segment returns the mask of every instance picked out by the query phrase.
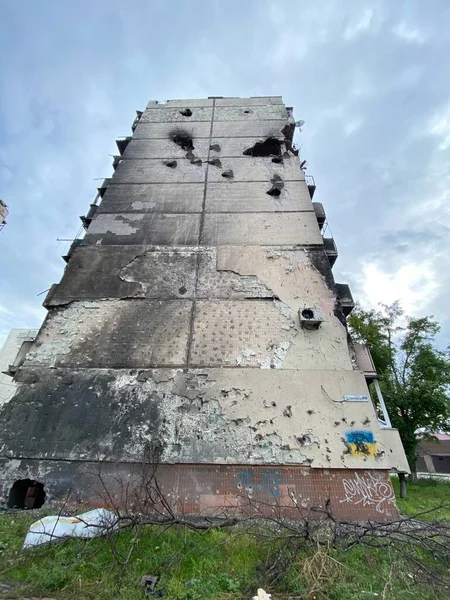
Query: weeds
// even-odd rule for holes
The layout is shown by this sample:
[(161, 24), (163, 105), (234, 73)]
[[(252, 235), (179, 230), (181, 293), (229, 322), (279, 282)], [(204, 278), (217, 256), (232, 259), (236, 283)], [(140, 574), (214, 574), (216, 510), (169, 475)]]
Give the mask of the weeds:
[[(260, 586), (272, 593), (273, 600), (358, 600), (375, 597), (385, 600), (434, 600), (448, 598), (448, 545), (446, 541), (448, 522), (414, 520), (391, 530), (388, 525), (351, 529), (343, 534), (342, 523), (334, 523), (333, 529), (322, 536), (318, 522), (302, 524), (284, 521), (276, 513), (271, 520), (248, 520), (224, 529), (217, 528), (214, 523), (203, 520), (198, 530), (186, 517), (172, 515), (151, 486), (148, 490), (157, 506), (142, 497), (139, 505), (141, 520), (130, 510), (122, 513), (124, 529), (105, 538), (88, 540), (73, 539), (24, 551), (20, 550), (28, 526), (43, 515), (43, 510), (0, 515), (0, 582), (15, 586), (8, 598), (22, 598), (26, 595), (60, 597), (66, 600), (117, 600), (146, 598), (145, 589), (139, 583), (144, 574), (159, 577), (154, 591), (174, 600), (229, 600), (250, 599)], [(428, 512), (434, 499), (446, 498), (449, 485), (429, 482), (410, 487), (410, 496), (401, 511), (416, 514), (418, 506)], [(449, 519), (449, 507), (440, 506), (439, 515)], [(433, 518), (433, 513), (425, 513), (426, 518)]]

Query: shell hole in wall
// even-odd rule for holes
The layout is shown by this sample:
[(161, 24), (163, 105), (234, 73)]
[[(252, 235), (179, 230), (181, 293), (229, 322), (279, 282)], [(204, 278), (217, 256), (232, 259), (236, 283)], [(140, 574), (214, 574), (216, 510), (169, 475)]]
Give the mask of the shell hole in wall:
[(45, 495), (44, 484), (34, 480), (27, 479), (16, 480), (11, 488), (9, 495), (7, 504), (8, 508), (13, 508), (26, 510), (38, 508), (42, 507), (45, 501), (46, 493)]

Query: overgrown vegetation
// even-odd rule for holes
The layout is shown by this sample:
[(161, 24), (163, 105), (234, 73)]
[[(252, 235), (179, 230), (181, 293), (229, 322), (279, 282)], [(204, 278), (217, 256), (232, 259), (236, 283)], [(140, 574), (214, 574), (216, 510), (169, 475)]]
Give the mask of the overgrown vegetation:
[[(313, 600), (360, 600), (365, 597), (400, 600), (428, 600), (449, 598), (449, 590), (442, 583), (449, 565), (440, 557), (432, 558), (420, 549), (410, 544), (376, 547), (387, 541), (378, 533), (372, 543), (350, 543), (351, 537), (332, 542), (307, 540), (280, 526), (267, 527), (253, 522), (224, 529), (194, 530), (179, 525), (167, 526), (148, 525), (115, 534), (109, 537), (87, 541), (74, 539), (25, 551), (21, 549), (27, 527), (45, 513), (41, 510), (30, 512), (12, 512), (0, 516), (0, 581), (14, 587), (1, 597), (22, 598), (27, 595), (72, 599), (135, 599), (148, 597), (140, 583), (142, 575), (156, 575), (158, 579), (154, 592), (175, 600), (220, 599), (250, 599), (261, 586), (272, 593), (274, 600), (298, 599)], [(420, 512), (428, 511), (440, 504), (440, 498), (448, 503), (436, 513), (427, 512), (424, 518), (450, 520), (450, 485), (442, 482), (422, 481), (411, 487), (408, 500), (399, 502), (401, 512), (412, 516)]]

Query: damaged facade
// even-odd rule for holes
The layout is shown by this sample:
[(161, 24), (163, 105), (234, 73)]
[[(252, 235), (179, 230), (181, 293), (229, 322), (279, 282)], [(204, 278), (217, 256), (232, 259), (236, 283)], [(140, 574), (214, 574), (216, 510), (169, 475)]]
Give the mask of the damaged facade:
[(313, 203), (315, 180), (306, 177), (292, 142), (295, 119), (279, 97), (152, 101), (133, 123), (133, 136), (119, 140), (114, 175), (99, 187), (99, 196), (82, 219), (87, 234), (71, 246), (62, 282), (52, 287), (44, 303), (49, 314), (16, 377), (18, 394), (3, 406), (1, 417), (2, 491), (6, 499), (15, 480), (43, 481), (47, 500), (65, 498), (70, 488), (73, 500), (93, 500), (98, 482), (95, 471), (127, 480), (138, 476), (145, 447), (156, 449), (161, 485), (176, 509), (194, 513), (225, 507), (240, 507), (246, 499), (304, 509), (328, 504), (338, 516), (355, 519), (389, 519), (396, 514), (395, 499), (388, 476), (389, 469), (409, 470), (397, 431), (389, 427), (388, 416), (381, 422), (367, 387), (376, 377), (366, 350), (351, 345), (345, 321), (353, 303), (348, 286), (335, 283), (331, 269), (338, 253), (333, 240), (322, 237), (325, 214), (321, 204)]

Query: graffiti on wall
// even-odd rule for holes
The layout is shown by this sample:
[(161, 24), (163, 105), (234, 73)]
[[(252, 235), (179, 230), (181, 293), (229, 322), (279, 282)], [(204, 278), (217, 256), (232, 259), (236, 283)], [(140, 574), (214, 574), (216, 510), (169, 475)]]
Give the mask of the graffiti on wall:
[(350, 454), (357, 456), (376, 456), (377, 448), (373, 433), (371, 431), (363, 430), (359, 430), (357, 431), (353, 430), (345, 433), (345, 441)]
[(258, 492), (268, 493), (273, 496), (276, 500), (280, 500), (283, 493), (283, 486), (285, 479), (285, 475), (281, 469), (263, 469), (257, 472), (256, 477), (254, 470), (249, 468), (239, 470), (236, 477), (237, 483), (237, 488), (249, 498), (251, 499), (255, 491)]
[(386, 508), (386, 504), (395, 504), (395, 496), (393, 488), (389, 480), (386, 480), (383, 475), (376, 475), (372, 473), (368, 473), (362, 476), (356, 473), (354, 477), (350, 479), (343, 479), (343, 486), (345, 494), (345, 498), (339, 502), (347, 502), (355, 505), (370, 506), (375, 507), (377, 512), (384, 513)]

